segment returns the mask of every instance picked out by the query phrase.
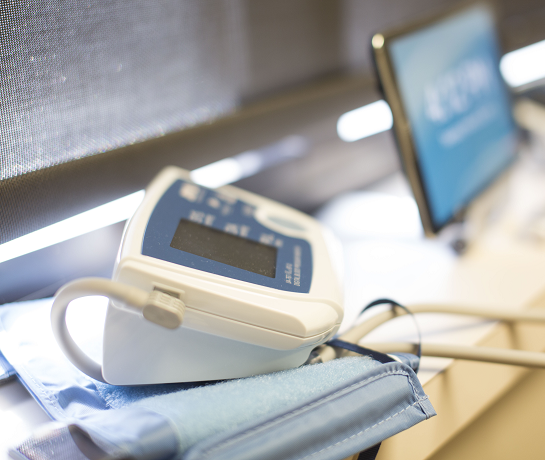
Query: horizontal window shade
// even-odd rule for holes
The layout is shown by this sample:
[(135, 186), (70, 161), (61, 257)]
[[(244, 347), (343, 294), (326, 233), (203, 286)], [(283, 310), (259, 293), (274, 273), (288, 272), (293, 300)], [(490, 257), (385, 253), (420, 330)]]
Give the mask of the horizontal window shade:
[[(207, 122), (231, 112), (245, 102), (362, 64), (349, 53), (368, 52), (367, 35), (381, 22), (404, 19), (408, 8), (389, 10), (376, 0), (356, 3), (345, 0), (116, 0), (99, 1), (78, 0), (31, 0), (27, 2), (7, 1), (0, 3), (2, 36), (0, 80), (0, 140), (0, 180), (136, 143)], [(415, 13), (425, 11), (433, 4), (433, 0), (419, 0)]]
[[(357, 69), (365, 73), (370, 71), (369, 39), (374, 32), (455, 4), (456, 0), (397, 0), (390, 2), (378, 0), (109, 0), (101, 1), (79, 0), (7, 0), (0, 3), (1, 57), (0, 78), (0, 180), (157, 137), (223, 116), (247, 101), (336, 72)], [(515, 8), (506, 0), (497, 1), (502, 20), (512, 33), (521, 34), (515, 25), (544, 10), (535, 0), (521, 0)]]
[(125, 146), (209, 121), (230, 112), (243, 101), (341, 69), (339, 2), (332, 0), (280, 0), (273, 2), (258, 0), (180, 0), (138, 1), (124, 0), (97, 2), (78, 0), (32, 0), (23, 4), (16, 1), (2, 3), (0, 10), (3, 32), (0, 54), (3, 63), (0, 76), (1, 120), (0, 180)]
[[(302, 135), (311, 140), (310, 167), (301, 167), (307, 187), (298, 190), (294, 185), (302, 175), (289, 165), (282, 166), (281, 180), (254, 178), (245, 179), (242, 185), (310, 211), (343, 188), (322, 186), (330, 183), (329, 174), (340, 176), (347, 170), (355, 180), (342, 182), (345, 189), (363, 186), (379, 163), (375, 156), (383, 155), (387, 147), (356, 143), (343, 159), (332, 160), (334, 154), (349, 148), (338, 141), (334, 126), (340, 114), (381, 98), (377, 93), (370, 98), (362, 95), (370, 71), (369, 42), (372, 33), (456, 4), (458, 0), (184, 0), (31, 0), (24, 2), (6, 0), (0, 3), (0, 244), (144, 187), (160, 168), (170, 163), (189, 169), (271, 144), (289, 135)], [(544, 11), (540, 0), (498, 1), (501, 25), (508, 33), (508, 46), (520, 46), (545, 38), (539, 19)], [(327, 80), (333, 83), (312, 94), (316, 103), (300, 103), (296, 96)], [(353, 72), (362, 80), (354, 91), (345, 87), (342, 76)]]
[(0, 15), (3, 23), (1, 85), (1, 180), (17, 175), (137, 142), (209, 120), (232, 109), (237, 101), (233, 64), (228, 58), (236, 30), (232, 23), (235, 15), (228, 10), (237, 4), (207, 0), (163, 1), (47, 1), (36, 0), (27, 2), (2, 2)]

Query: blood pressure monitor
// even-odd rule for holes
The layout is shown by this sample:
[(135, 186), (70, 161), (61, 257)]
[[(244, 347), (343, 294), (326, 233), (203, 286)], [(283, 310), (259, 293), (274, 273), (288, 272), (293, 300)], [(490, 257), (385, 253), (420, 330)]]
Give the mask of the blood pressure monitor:
[[(270, 372), (298, 366), (305, 362), (313, 348), (333, 337), (339, 328), (343, 315), (339, 270), (339, 252), (332, 237), (311, 217), (284, 205), (231, 186), (212, 190), (193, 183), (188, 172), (169, 166), (149, 185), (143, 202), (126, 227), (112, 280), (84, 279), (70, 283), (58, 291), (52, 311), (52, 326), (59, 344), (72, 363), (92, 377), (115, 385), (126, 385), (227, 379)], [(68, 303), (79, 296), (106, 294), (110, 299), (104, 330), (102, 366), (93, 361), (78, 348), (66, 327), (65, 316)]]

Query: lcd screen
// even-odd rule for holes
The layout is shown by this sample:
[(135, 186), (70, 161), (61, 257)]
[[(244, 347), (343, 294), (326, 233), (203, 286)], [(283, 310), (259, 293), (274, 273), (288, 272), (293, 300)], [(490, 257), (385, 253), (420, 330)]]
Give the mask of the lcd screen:
[(231, 234), (206, 226), (182, 218), (179, 223), (170, 246), (176, 249), (258, 274), (272, 278), (276, 277), (276, 270), (277, 248)]
[(511, 112), (510, 99), (499, 72), (499, 59), (500, 55), (492, 13), (485, 6), (476, 6), (416, 31), (392, 38), (389, 44), (389, 51), (401, 101), (412, 135), (418, 169), (434, 227), (440, 228), (462, 209), (497, 176), (513, 160), (516, 149), (517, 135)]

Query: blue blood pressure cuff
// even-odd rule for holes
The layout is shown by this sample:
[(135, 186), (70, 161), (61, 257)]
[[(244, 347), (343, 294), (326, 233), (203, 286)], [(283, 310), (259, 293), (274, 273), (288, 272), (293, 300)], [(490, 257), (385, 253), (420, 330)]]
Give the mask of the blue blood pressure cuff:
[(369, 357), (351, 357), (248, 378), (223, 381), (122, 387), (100, 383), (86, 376), (70, 364), (58, 348), (49, 327), (50, 299), (17, 304), (0, 308), (0, 349), (17, 373), (21, 381), (55, 422), (45, 426), (21, 445), (14, 447), (14, 455), (22, 459), (106, 459), (110, 458), (199, 460), (256, 459), (333, 459), (344, 458), (373, 447), (385, 439), (436, 414), (412, 369), (402, 362), (381, 363)]
[(1, 384), (9, 380), (15, 376), (15, 371), (13, 368), (1, 353), (0, 354), (0, 384)]

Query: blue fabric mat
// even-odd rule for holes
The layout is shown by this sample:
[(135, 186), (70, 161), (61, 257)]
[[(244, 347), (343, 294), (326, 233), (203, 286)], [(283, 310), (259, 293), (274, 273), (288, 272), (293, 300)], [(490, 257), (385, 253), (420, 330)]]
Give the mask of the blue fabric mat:
[[(295, 459), (310, 456), (314, 459), (345, 458), (436, 414), (409, 366), (397, 362), (382, 364), (367, 357), (348, 358), (265, 375), (227, 381), (192, 384), (174, 384), (131, 387), (116, 387), (95, 381), (74, 368), (64, 357), (54, 341), (49, 324), (50, 300), (21, 303), (0, 309), (0, 348), (35, 398), (53, 419), (64, 423), (53, 426), (47, 434), (41, 433), (16, 449), (20, 458), (62, 458), (63, 451), (68, 459), (75, 454), (68, 449), (83, 432), (92, 445), (111, 456), (124, 455), (139, 459), (149, 458), (220, 459)], [(100, 347), (99, 336), (87, 344), (97, 354)], [(60, 446), (52, 455), (51, 444)]]

